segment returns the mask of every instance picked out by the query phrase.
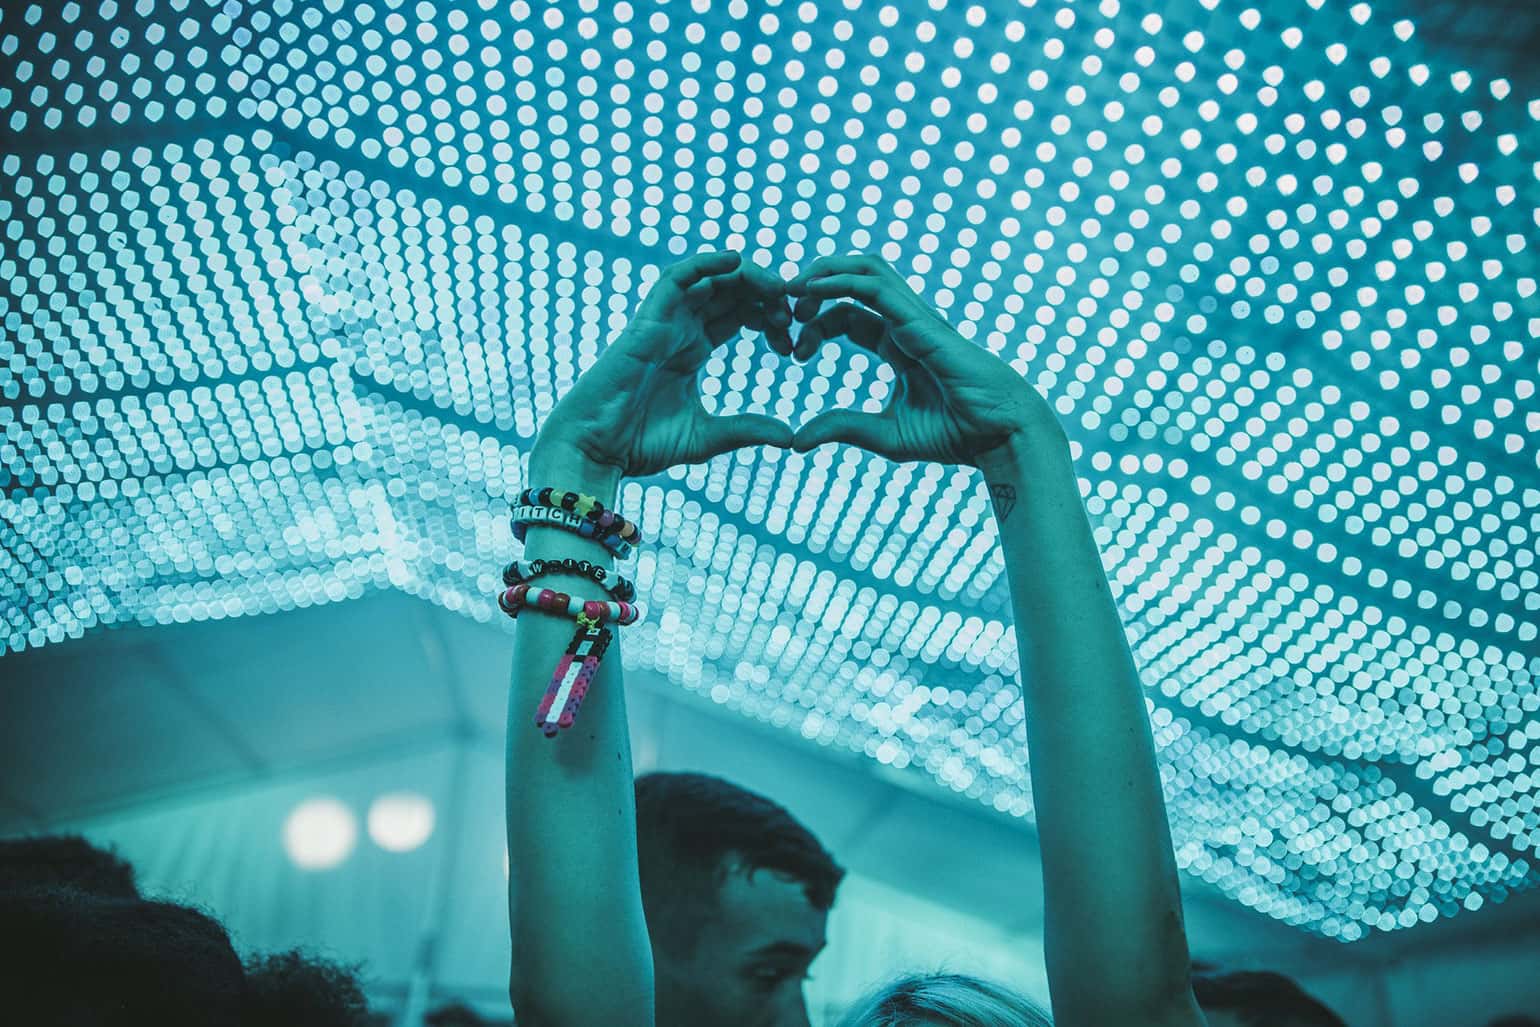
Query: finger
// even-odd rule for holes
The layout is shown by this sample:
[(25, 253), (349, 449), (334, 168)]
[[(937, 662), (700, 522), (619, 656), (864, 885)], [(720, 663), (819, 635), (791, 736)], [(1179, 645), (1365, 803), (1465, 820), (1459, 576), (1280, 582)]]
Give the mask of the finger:
[(784, 298), (779, 295), (768, 297), (754, 290), (739, 288), (697, 294), (707, 298), (692, 302), (686, 300), (691, 309), (704, 321), (714, 320), (733, 310), (750, 311), (766, 325), (784, 329), (789, 329), (791, 319), (789, 310)]
[(783, 290), (773, 297), (767, 299), (761, 308), (762, 318), (761, 328), (770, 344), (773, 351), (782, 356), (790, 356), (793, 348), (793, 341), (790, 334), (792, 315), (789, 304)]
[(872, 275), (857, 273), (839, 273), (808, 280), (802, 287), (802, 297), (812, 299), (848, 298), (858, 300), (876, 310), (879, 296), (884, 290), (882, 281)]
[(673, 264), (663, 271), (658, 284), (682, 294), (703, 279), (733, 271), (741, 262), (741, 254), (735, 251), (722, 251), (697, 254)]
[(741, 265), (727, 273), (706, 277), (698, 280), (685, 291), (685, 300), (693, 304), (709, 301), (724, 293), (731, 293), (751, 297), (763, 303), (780, 300), (785, 296), (785, 282), (772, 272), (759, 265), (750, 263)]
[(704, 330), (707, 338), (713, 349), (732, 339), (742, 331), (745, 326), (742, 317), (735, 311), (731, 310), (726, 313), (704, 323)]
[(789, 329), (792, 318), (789, 306), (785, 298), (781, 297), (766, 304), (764, 308), (767, 322), (775, 326), (785, 329)]
[(792, 316), (784, 291), (784, 281), (759, 265), (746, 265), (731, 273), (700, 281), (686, 293), (686, 300), (705, 322), (709, 322), (721, 317), (733, 309), (753, 309), (754, 315), (745, 315), (745, 325), (765, 332), (773, 350), (783, 356), (790, 356), (792, 344), (789, 333)]
[(762, 308), (750, 306), (728, 308), (713, 318), (704, 322), (705, 333), (713, 349), (732, 339), (745, 329), (765, 333), (775, 350), (783, 355), (789, 355), (793, 344), (786, 329), (769, 323)]
[[(734, 251), (697, 254), (665, 268), (660, 277), (646, 293), (634, 317), (662, 322), (672, 320), (678, 313), (678, 307), (683, 303), (688, 290), (703, 279), (733, 271), (741, 260), (741, 255)], [(622, 335), (622, 343), (631, 336)]]
[(797, 299), (792, 308), (792, 313), (795, 320), (802, 323), (810, 322), (815, 318), (824, 301), (818, 297), (804, 296)]
[[(903, 296), (895, 295), (894, 286), (873, 276), (858, 274), (837, 274), (813, 279), (806, 284), (804, 296), (798, 300), (796, 313), (801, 321), (804, 311), (816, 309), (814, 305), (829, 299), (854, 299), (896, 325), (905, 323), (914, 317), (916, 312)], [(806, 320), (812, 322), (817, 320), (816, 316)]]
[(703, 322), (708, 322), (737, 311), (756, 311), (763, 317), (763, 306), (750, 297), (731, 292), (723, 292), (712, 296), (691, 308)]
[(793, 432), (789, 425), (772, 417), (755, 414), (743, 414), (730, 416), (710, 416), (706, 418), (704, 436), (707, 451), (701, 459), (751, 446), (766, 445), (787, 448), (792, 444)]
[(890, 264), (876, 255), (857, 254), (819, 258), (785, 284), (788, 294), (797, 297), (822, 299), (842, 296), (859, 300), (899, 325), (923, 315), (928, 308), (924, 302)]
[(789, 291), (794, 295), (798, 295), (808, 282), (815, 278), (836, 274), (876, 274), (885, 269), (891, 270), (890, 265), (876, 257), (864, 254), (849, 254), (828, 256), (819, 258), (786, 283)]
[[(923, 363), (935, 370), (940, 370), (939, 363), (955, 370), (959, 354), (955, 346), (945, 341), (949, 337), (966, 348), (966, 343), (921, 299), (902, 281), (863, 275), (840, 274), (811, 280), (806, 287), (806, 297), (824, 299), (847, 297), (855, 299), (887, 320), (887, 337), (893, 344), (894, 350), (910, 360)], [(904, 330), (933, 321), (946, 329), (941, 332), (909, 332), (906, 337)]]
[(785, 292), (785, 282), (779, 275), (758, 264), (750, 263), (743, 266), (739, 272), (743, 278), (745, 285), (753, 290), (767, 305), (773, 301), (784, 302)]
[(892, 449), (890, 421), (882, 414), (874, 414), (844, 409), (821, 413), (797, 430), (790, 445), (799, 452), (806, 452), (820, 445), (833, 442), (847, 443), (887, 457)]
[(811, 359), (823, 342), (831, 338), (845, 337), (886, 360), (889, 356), (881, 342), (886, 332), (886, 322), (881, 316), (853, 303), (840, 303), (823, 312), (803, 327), (795, 345), (794, 356), (803, 361)]

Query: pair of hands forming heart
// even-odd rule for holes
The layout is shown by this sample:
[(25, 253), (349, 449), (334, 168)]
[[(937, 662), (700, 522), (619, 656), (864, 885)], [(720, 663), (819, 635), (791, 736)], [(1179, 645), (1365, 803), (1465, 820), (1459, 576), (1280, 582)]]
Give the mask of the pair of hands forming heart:
[[(678, 464), (693, 464), (745, 446), (769, 445), (806, 451), (827, 442), (846, 442), (896, 461), (929, 461), (986, 466), (1014, 443), (1044, 430), (1062, 439), (1062, 431), (1048, 404), (1027, 381), (994, 354), (965, 340), (884, 261), (872, 255), (821, 257), (788, 282), (730, 251), (695, 255), (666, 268), (623, 332), (562, 399), (541, 428), (541, 444), (569, 447), (586, 462), (632, 477), (648, 475)], [(775, 353), (809, 361), (825, 340), (844, 337), (892, 365), (896, 381), (890, 400), (880, 414), (841, 409), (821, 413), (796, 430), (773, 417), (755, 414), (712, 416), (702, 406), (695, 379), (713, 350), (745, 329), (764, 332)], [(823, 310), (825, 300), (841, 300)]]

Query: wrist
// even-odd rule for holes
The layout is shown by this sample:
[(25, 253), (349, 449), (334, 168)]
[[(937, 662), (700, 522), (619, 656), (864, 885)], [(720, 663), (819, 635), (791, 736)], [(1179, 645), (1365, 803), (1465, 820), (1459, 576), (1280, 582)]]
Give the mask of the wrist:
[(1022, 543), (1038, 547), (1049, 541), (1062, 557), (1083, 547), (1070, 545), (1071, 540), (1093, 545), (1068, 440), (1064, 432), (1056, 424), (1042, 431), (1017, 433), (1010, 441), (982, 455), (974, 464), (983, 472), (991, 503), (1007, 554)]
[(529, 454), (527, 464), (527, 486), (537, 488), (548, 487), (591, 495), (608, 508), (613, 508), (623, 474), (619, 467), (595, 461), (583, 452), (582, 448), (559, 437), (541, 434)]
[(1067, 435), (1056, 420), (1042, 425), (1024, 426), (1011, 434), (1004, 443), (976, 456), (973, 463), (984, 475), (987, 482), (1015, 483), (1025, 479), (1036, 479), (1047, 473), (1068, 470), (1073, 478), (1073, 465)]

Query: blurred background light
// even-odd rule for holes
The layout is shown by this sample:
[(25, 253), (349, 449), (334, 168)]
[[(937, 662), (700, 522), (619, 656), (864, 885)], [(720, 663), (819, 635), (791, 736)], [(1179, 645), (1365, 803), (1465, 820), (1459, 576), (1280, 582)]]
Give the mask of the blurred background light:
[(380, 796), (371, 803), (367, 816), (368, 834), (378, 846), (392, 852), (408, 852), (420, 847), (433, 834), (435, 815), (433, 803), (426, 797), (410, 793), (395, 793)]
[(333, 798), (319, 797), (304, 801), (294, 808), (285, 821), (283, 831), (284, 846), (290, 858), (297, 867), (307, 870), (322, 870), (334, 868), (344, 862), (352, 852), (357, 838), (357, 820), (350, 807)]

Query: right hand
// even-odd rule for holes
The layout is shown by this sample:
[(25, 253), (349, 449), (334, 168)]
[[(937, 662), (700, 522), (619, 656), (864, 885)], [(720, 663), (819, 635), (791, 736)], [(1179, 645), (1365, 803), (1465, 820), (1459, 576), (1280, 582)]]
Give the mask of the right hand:
[(782, 280), (767, 269), (743, 262), (736, 251), (695, 254), (665, 269), (621, 334), (558, 403), (541, 428), (539, 444), (571, 450), (585, 462), (633, 477), (652, 474), (674, 465), (699, 463), (721, 453), (756, 445), (789, 446), (794, 435), (790, 426), (767, 415), (713, 416), (701, 404), (696, 377), (712, 351), (746, 328), (767, 333), (775, 352), (789, 355), (791, 315)]

